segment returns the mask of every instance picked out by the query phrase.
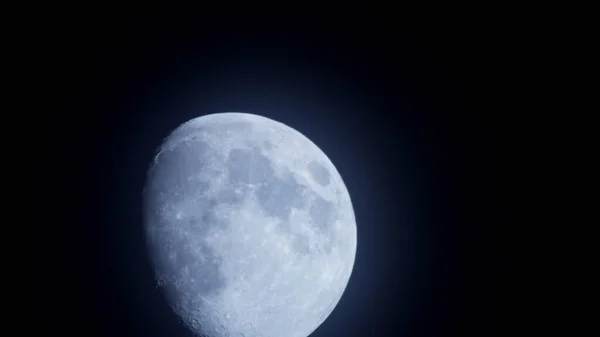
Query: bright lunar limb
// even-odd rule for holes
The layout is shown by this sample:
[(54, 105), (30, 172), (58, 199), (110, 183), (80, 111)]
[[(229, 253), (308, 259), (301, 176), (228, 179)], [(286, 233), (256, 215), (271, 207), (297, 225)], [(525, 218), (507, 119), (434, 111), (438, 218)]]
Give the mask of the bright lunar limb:
[(144, 194), (145, 232), (157, 279), (174, 311), (191, 330), (200, 336), (217, 337), (307, 337), (329, 316), (344, 292), (353, 268), (357, 244), (356, 223), (349, 194), (339, 173), (329, 159), (314, 143), (297, 131), (283, 124), (264, 117), (243, 113), (218, 113), (193, 119), (179, 126), (162, 144), (150, 168)]

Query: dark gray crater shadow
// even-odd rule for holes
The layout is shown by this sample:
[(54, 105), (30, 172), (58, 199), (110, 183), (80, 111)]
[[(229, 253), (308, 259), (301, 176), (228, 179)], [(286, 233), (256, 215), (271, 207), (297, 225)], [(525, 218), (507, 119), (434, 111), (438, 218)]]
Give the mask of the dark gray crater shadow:
[(323, 166), (315, 161), (311, 161), (307, 166), (307, 168), (314, 180), (319, 184), (323, 186), (325, 186), (329, 184), (330, 180), (330, 174), (328, 170)]

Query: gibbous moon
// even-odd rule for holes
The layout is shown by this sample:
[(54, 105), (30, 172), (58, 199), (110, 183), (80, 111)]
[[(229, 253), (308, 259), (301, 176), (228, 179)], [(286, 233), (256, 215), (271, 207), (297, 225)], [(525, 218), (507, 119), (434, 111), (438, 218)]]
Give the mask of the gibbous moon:
[(200, 336), (219, 337), (307, 337), (330, 315), (345, 290), (354, 264), (357, 242), (355, 218), (349, 194), (340, 175), (330, 160), (314, 143), (297, 131), (283, 124), (261, 116), (243, 113), (219, 113), (196, 118), (181, 125), (164, 140), (150, 168), (144, 193), (145, 232), (158, 283), (174, 311), (188, 328)]

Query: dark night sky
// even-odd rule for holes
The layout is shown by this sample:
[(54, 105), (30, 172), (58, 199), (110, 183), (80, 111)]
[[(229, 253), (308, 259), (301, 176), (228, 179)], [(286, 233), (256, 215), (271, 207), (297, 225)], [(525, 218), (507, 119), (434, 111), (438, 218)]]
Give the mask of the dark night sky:
[(57, 268), (57, 306), (51, 311), (62, 318), (63, 331), (83, 336), (192, 336), (179, 325), (155, 286), (144, 246), (140, 207), (146, 169), (162, 139), (179, 124), (197, 116), (216, 112), (237, 111), (263, 115), (287, 124), (305, 134), (328, 155), (344, 179), (354, 204), (358, 229), (358, 249), (354, 270), (345, 294), (331, 316), (311, 336), (373, 336), (500, 336), (507, 330), (505, 281), (508, 271), (505, 256), (506, 191), (501, 156), (501, 111), (499, 54), (493, 48), (494, 35), (474, 23), (455, 28), (449, 21), (401, 27), (388, 18), (339, 19), (332, 15), (258, 24), (248, 13), (230, 14), (227, 20), (208, 15), (162, 16), (158, 13), (80, 18), (75, 25), (64, 24), (62, 37), (55, 50), (64, 49), (69, 110), (56, 119), (61, 123), (54, 156), (64, 180), (60, 202), (71, 207), (62, 230), (64, 268)]

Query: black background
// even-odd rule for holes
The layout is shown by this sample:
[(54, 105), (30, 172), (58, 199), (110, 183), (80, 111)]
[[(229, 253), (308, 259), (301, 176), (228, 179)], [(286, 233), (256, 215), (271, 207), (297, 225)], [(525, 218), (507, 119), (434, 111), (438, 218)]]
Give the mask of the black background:
[(67, 110), (53, 119), (52, 161), (57, 174), (54, 202), (67, 209), (55, 234), (60, 237), (59, 254), (51, 268), (56, 273), (51, 312), (63, 333), (84, 336), (191, 336), (176, 320), (155, 285), (144, 245), (141, 214), (141, 194), (148, 165), (162, 139), (182, 122), (204, 114), (232, 111), (260, 114), (282, 122), (304, 133), (330, 157), (345, 181), (354, 204), (358, 229), (358, 249), (353, 273), (343, 298), (329, 318), (310, 336), (501, 336), (508, 330), (507, 291), (507, 180), (502, 153), (511, 139), (503, 124), (505, 81), (499, 35), (487, 24), (457, 20), (431, 20), (401, 25), (402, 19), (387, 14), (353, 16), (340, 13), (274, 15), (269, 21), (257, 18), (250, 9), (211, 14), (200, 11), (174, 15), (160, 11), (82, 16), (59, 23), (61, 32), (53, 49), (60, 57), (60, 79), (68, 85), (63, 90)]

